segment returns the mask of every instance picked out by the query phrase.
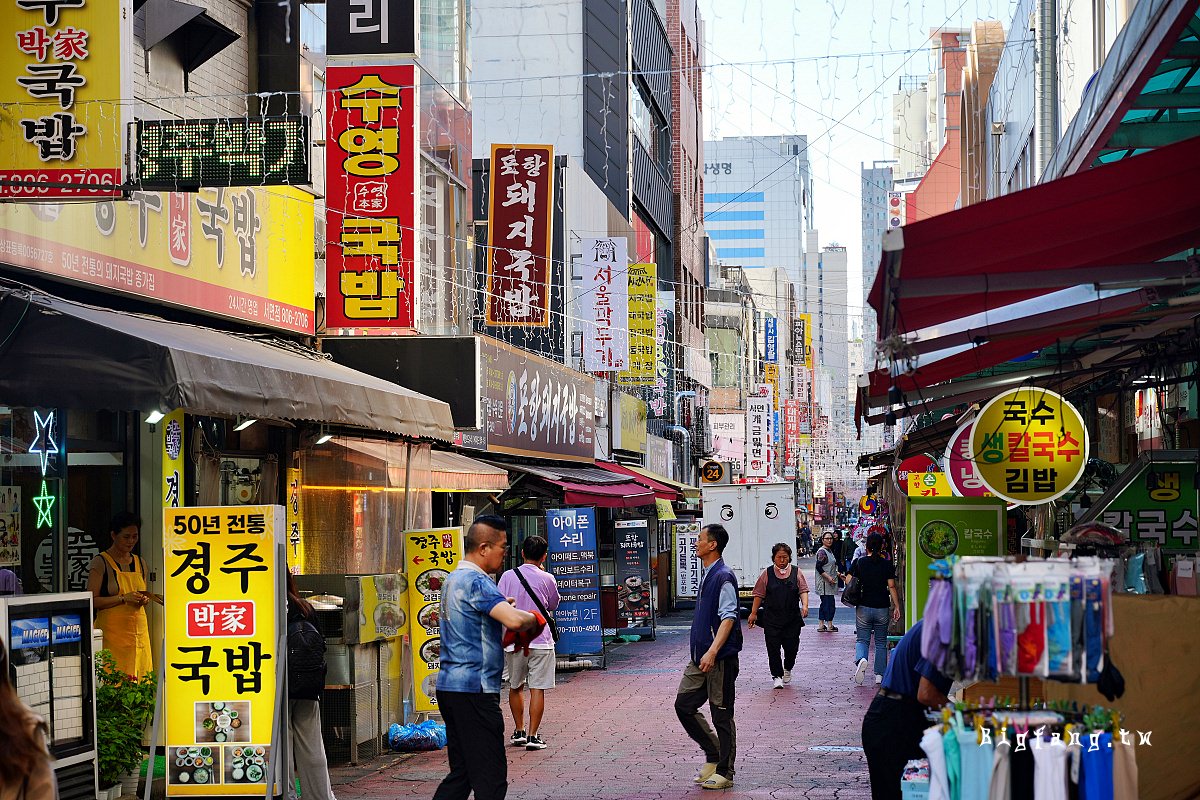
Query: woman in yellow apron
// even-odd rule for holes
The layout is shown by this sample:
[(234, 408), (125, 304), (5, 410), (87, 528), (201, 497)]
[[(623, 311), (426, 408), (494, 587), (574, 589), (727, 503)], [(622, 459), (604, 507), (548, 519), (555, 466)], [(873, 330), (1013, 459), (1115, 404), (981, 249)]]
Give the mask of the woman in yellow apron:
[(93, 595), (96, 614), (95, 626), (103, 631), (105, 648), (113, 653), (117, 667), (128, 674), (139, 678), (153, 669), (147, 619), (145, 607), (152, 597), (147, 592), (145, 565), (133, 552), (139, 538), (141, 519), (132, 513), (123, 512), (115, 516), (110, 526), (112, 545), (93, 559), (89, 567), (88, 587)]

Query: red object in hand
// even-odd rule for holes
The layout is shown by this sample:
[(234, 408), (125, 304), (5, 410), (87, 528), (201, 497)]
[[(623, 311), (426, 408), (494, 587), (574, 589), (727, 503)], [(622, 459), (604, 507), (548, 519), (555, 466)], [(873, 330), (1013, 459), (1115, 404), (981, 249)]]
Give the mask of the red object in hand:
[(506, 650), (511, 644), (515, 648), (523, 649), (525, 655), (529, 655), (529, 644), (544, 631), (547, 622), (537, 610), (531, 612), (536, 620), (536, 626), (532, 629), (516, 631), (507, 628), (503, 634), (502, 645)]

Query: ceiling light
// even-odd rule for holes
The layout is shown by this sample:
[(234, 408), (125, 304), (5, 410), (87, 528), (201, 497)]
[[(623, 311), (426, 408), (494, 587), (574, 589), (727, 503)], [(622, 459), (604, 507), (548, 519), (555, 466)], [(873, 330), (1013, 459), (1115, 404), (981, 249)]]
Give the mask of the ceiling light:
[(238, 423), (235, 427), (233, 431), (240, 432), (245, 430), (257, 422), (257, 418), (244, 417), (246, 418), (240, 418)]
[(322, 445), (328, 442), (333, 438), (333, 434), (329, 430), (327, 426), (323, 425), (321, 427), (319, 436), (315, 441), (315, 445)]
[(147, 414), (145, 420), (146, 423), (152, 425), (158, 423), (167, 416), (162, 412), (156, 409)]

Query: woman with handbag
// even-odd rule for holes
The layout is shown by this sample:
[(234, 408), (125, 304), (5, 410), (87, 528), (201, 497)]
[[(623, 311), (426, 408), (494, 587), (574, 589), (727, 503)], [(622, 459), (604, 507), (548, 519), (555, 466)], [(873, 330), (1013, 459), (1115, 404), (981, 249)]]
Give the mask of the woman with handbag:
[(773, 566), (766, 569), (758, 579), (753, 590), (753, 601), (747, 624), (752, 628), (760, 624), (764, 631), (770, 669), (774, 688), (780, 688), (791, 681), (791, 673), (796, 661), (800, 631), (808, 614), (808, 602), (809, 587), (801, 571), (791, 564), (792, 550), (786, 543), (776, 543), (772, 549)]
[(818, 612), (819, 625), (817, 629), (820, 632), (837, 632), (838, 630), (834, 623), (839, 574), (838, 557), (834, 552), (834, 533), (827, 531), (821, 536), (821, 545), (816, 553), (816, 589), (820, 599), (820, 606)]
[(882, 555), (883, 537), (876, 532), (866, 538), (867, 554), (856, 560), (850, 568), (849, 584), (844, 594), (854, 601), (857, 592), (855, 667), (853, 681), (860, 686), (864, 681), (868, 663), (867, 657), (872, 634), (875, 640), (875, 684), (881, 684), (887, 662), (887, 641), (889, 617), (889, 598), (892, 605), (890, 618), (899, 621), (900, 609), (894, 564)]

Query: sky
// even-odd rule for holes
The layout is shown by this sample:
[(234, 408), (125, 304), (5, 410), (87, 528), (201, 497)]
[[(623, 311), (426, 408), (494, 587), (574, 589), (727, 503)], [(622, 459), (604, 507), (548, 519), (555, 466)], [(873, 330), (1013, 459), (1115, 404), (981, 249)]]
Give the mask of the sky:
[(861, 301), (861, 165), (891, 158), (891, 101), (902, 76), (925, 75), (932, 71), (927, 44), (930, 29), (969, 28), (973, 20), (999, 19), (1007, 32), (1016, 6), (1015, 0), (791, 0), (699, 0), (705, 29), (704, 131), (706, 139), (798, 133), (807, 135), (814, 182), (815, 218), (822, 246), (837, 243), (847, 247), (851, 302)]

